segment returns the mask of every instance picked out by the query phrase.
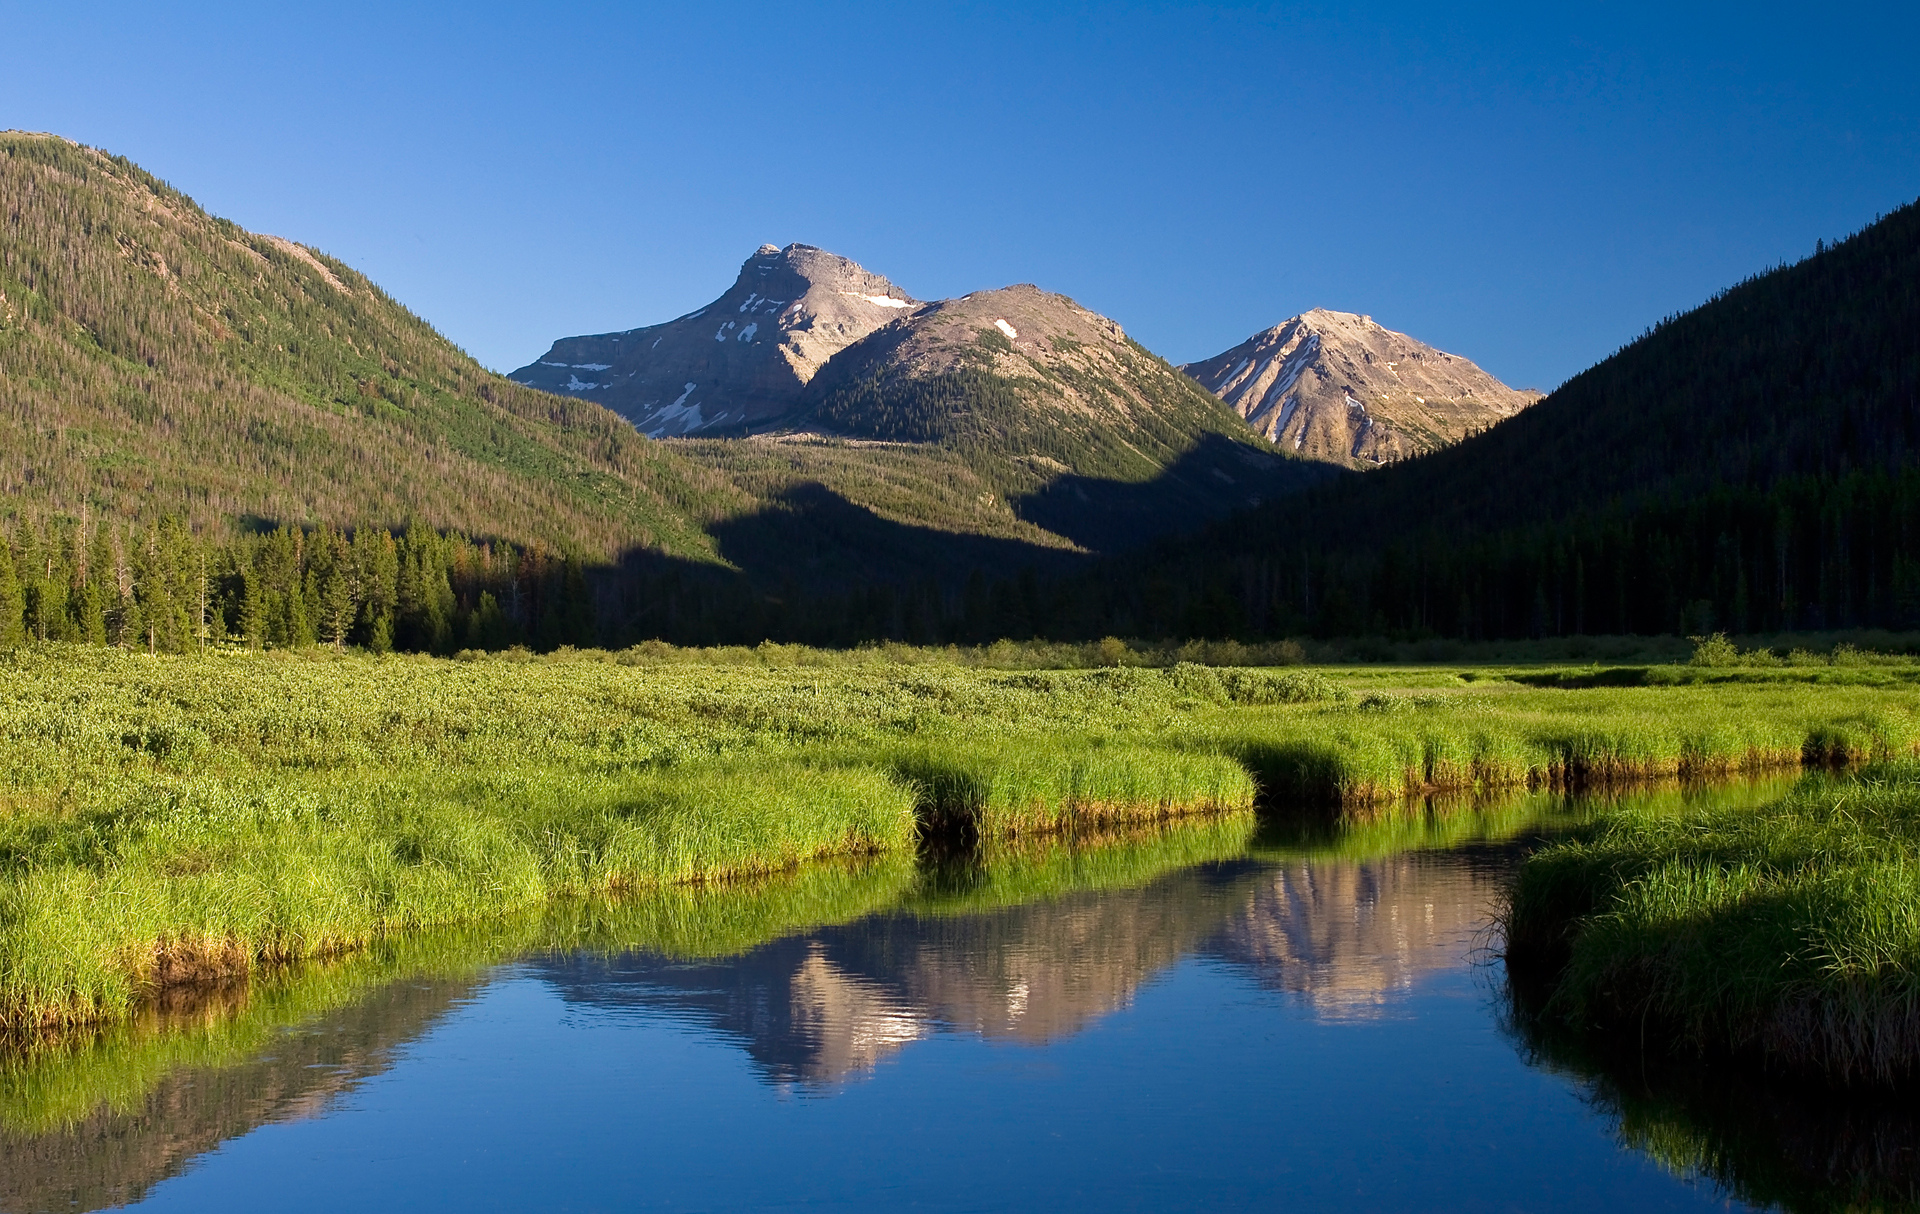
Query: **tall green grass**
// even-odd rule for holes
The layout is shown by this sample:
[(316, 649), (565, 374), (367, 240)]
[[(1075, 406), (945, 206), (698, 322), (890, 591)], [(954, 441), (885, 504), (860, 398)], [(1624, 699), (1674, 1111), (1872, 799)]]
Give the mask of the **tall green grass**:
[(788, 758), (756, 765), (701, 765), (656, 772), (397, 772), (346, 779), (306, 772), (277, 778), (124, 774), (66, 812), (13, 814), (0, 825), (0, 1019), (13, 1024), (76, 1022), (123, 1014), (144, 996), (174, 984), (242, 977), (255, 965), (333, 955), (399, 932), (500, 916), (563, 896), (766, 873), (832, 854), (909, 850), (916, 832), (913, 792), (876, 768), (816, 766)]
[(922, 813), (932, 830), (962, 830), (984, 839), (999, 839), (1205, 814), (1244, 813), (1252, 811), (1256, 788), (1244, 767), (1221, 754), (1172, 751), (1165, 748), (1099, 738), (1020, 737), (993, 743), (985, 739), (913, 745), (888, 755), (888, 766), (921, 789)]
[(1808, 684), (1785, 667), (1736, 682), (1532, 687), (1498, 671), (1229, 669), (1176, 660), (1165, 668), (996, 669), (937, 659), (824, 665), (769, 653), (731, 666), (603, 654), (501, 655), (458, 661), (327, 653), (231, 652), (164, 659), (100, 648), (48, 646), (0, 654), (0, 1021), (20, 1026), (118, 1016), (175, 984), (235, 978), (262, 964), (339, 954), (401, 932), (510, 914), (560, 897), (750, 877), (830, 856), (910, 853), (925, 834), (958, 831), (990, 842), (1204, 814), (1293, 813), (1306, 804), (1383, 805), (1432, 794), (1517, 787), (1570, 788), (1912, 753), (1920, 693), (1905, 684)]
[(1836, 1082), (1892, 1082), (1920, 1067), (1920, 767), (1908, 762), (1841, 777), (1811, 774), (1790, 794), (1759, 810), (1714, 809), (1679, 815), (1618, 813), (1583, 836), (1535, 854), (1521, 868), (1505, 918), (1511, 967), (1553, 974), (1549, 1013), (1572, 1025), (1653, 1026), (1663, 1039), (1696, 1052), (1750, 1052)]

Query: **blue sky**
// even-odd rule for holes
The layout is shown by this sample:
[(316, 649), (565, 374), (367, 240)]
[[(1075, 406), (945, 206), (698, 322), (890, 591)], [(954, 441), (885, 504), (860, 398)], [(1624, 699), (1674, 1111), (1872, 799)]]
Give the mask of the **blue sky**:
[(1513, 385), (1551, 387), (1676, 310), (1920, 196), (1920, 5), (1482, 5), (501, 4), (287, 6), (0, 3), (0, 125), (55, 132), (126, 155), (241, 225), (307, 242), (352, 263), (493, 368), (529, 362), (555, 337), (666, 320), (719, 294), (759, 243), (809, 242), (846, 254), (925, 299), (1029, 280), (1119, 319), (1143, 343), (1178, 362), (1206, 356), (1313, 305), (1355, 311), (1476, 360)]

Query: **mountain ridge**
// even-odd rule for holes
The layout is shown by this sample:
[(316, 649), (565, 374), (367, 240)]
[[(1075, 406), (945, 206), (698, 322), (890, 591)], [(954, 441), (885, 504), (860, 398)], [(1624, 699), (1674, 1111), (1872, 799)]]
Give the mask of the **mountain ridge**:
[[(1667, 318), (1528, 409), (1455, 445), (1314, 491), (1281, 513), (1266, 506), (1169, 547), (1118, 560), (1081, 593), (1113, 602), (1105, 627), (1212, 633), (1501, 637), (1920, 626), (1920, 343), (1920, 201), (1798, 262), (1753, 275), (1685, 313)], [(1180, 588), (1156, 604), (1126, 588), (1147, 581)]]
[[(1022, 498), (1022, 516), (1096, 550), (1111, 550), (1304, 487), (1325, 474), (1261, 441), (1227, 408), (1186, 377), (1130, 339), (1117, 322), (1031, 284), (1019, 284), (926, 304), (836, 354), (808, 386), (794, 428), (856, 440), (926, 444), (958, 451), (1006, 494)], [(1151, 494), (1125, 488), (1150, 485)]]
[(1379, 325), (1369, 316), (1316, 308), (1287, 319), (1214, 356), (1180, 368), (1235, 409), (1253, 429), (1275, 443), (1310, 457), (1362, 469), (1438, 449), (1513, 415), (1542, 398), (1537, 391), (1511, 389), (1470, 361)]
[(920, 303), (882, 276), (868, 272), (853, 261), (814, 246), (795, 243), (779, 248), (766, 243), (745, 261), (733, 285), (707, 305), (667, 322), (623, 331), (558, 339), (541, 358), (508, 374), (518, 383), (563, 395), (586, 397), (626, 417), (642, 432), (654, 438), (738, 432), (777, 423), (793, 408), (806, 384), (833, 355)]

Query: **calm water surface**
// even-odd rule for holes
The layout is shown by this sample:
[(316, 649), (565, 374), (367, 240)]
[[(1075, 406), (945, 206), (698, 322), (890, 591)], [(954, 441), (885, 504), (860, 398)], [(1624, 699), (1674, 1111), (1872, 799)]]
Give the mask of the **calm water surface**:
[(1680, 1210), (1747, 1208), (1710, 1180), (1676, 1173), (1639, 1148), (1604, 1077), (1542, 1062), (1516, 1031), (1486, 929), (1500, 883), (1525, 844), (1482, 840), (1454, 845), (1416, 830), (1404, 850), (1371, 837), (1268, 841), (1131, 881), (1090, 859), (1045, 865), (1029, 895), (967, 892), (992, 872), (940, 876), (945, 897), (906, 893), (849, 922), (785, 932), (731, 955), (692, 957), (641, 948), (540, 949), (466, 971), (441, 963), (327, 1003), (314, 1016), (247, 1029), (264, 996), (191, 1012), (162, 1033), (14, 1068), (0, 1093), (0, 1209), (315, 1210), (935, 1209)]

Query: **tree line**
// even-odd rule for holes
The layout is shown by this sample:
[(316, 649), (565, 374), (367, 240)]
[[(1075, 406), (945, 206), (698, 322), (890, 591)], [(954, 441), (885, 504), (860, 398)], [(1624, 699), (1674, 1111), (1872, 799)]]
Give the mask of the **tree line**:
[(461, 649), (596, 643), (598, 635), (592, 588), (581, 560), (536, 546), (518, 547), (415, 526), (398, 533), (379, 527), (301, 529), (289, 526), (239, 535), (203, 536), (171, 516), (144, 526), (94, 522), (82, 519), (20, 522), (0, 532), (0, 647), (28, 640), (92, 642), (176, 654), (222, 644), (288, 649), (320, 644), (447, 654)]

